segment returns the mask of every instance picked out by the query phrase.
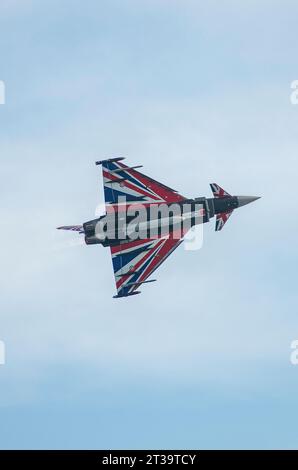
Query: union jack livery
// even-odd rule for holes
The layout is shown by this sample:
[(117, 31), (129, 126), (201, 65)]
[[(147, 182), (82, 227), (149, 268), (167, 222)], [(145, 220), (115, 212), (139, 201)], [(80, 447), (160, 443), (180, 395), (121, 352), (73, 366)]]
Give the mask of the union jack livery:
[(210, 184), (214, 198), (201, 197), (192, 199), (182, 196), (175, 190), (136, 170), (142, 166), (128, 166), (123, 163), (124, 158), (118, 157), (95, 162), (102, 167), (106, 213), (99, 218), (86, 222), (81, 225), (65, 226), (57, 227), (61, 229), (75, 231), (85, 234), (85, 244), (100, 244), (110, 249), (117, 292), (116, 298), (132, 296), (140, 293), (139, 289), (142, 284), (154, 282), (154, 279), (148, 279), (151, 275), (182, 242), (189, 229), (198, 224), (207, 222), (216, 215), (215, 231), (221, 230), (234, 210), (259, 198), (258, 197), (240, 196), (232, 196), (215, 183)]
[(213, 184), (210, 184), (212, 192), (213, 192), (214, 198), (230, 197), (231, 195), (218, 185), (215, 183), (211, 183)]

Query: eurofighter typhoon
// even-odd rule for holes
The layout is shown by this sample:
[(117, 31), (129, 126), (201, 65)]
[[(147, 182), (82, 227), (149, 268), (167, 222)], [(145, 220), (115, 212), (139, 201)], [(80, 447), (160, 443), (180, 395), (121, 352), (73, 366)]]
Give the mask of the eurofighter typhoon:
[(136, 170), (142, 166), (128, 166), (122, 163), (125, 158), (112, 158), (95, 162), (102, 167), (106, 213), (100, 217), (79, 225), (57, 227), (60, 229), (76, 231), (85, 236), (86, 245), (100, 244), (110, 249), (117, 292), (114, 298), (120, 298), (135, 295), (140, 293), (139, 289), (142, 284), (156, 281), (149, 277), (182, 242), (187, 232), (196, 225), (209, 222), (211, 218), (215, 217), (215, 230), (220, 232), (234, 210), (260, 198), (249, 196), (233, 196), (227, 192), (215, 183), (210, 184), (213, 194), (212, 198), (201, 197), (190, 199), (183, 196), (169, 187)]

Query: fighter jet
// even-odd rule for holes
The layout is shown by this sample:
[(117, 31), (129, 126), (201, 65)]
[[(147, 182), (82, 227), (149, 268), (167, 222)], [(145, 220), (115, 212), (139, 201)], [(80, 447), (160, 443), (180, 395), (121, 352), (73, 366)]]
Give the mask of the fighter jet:
[(88, 221), (80, 225), (62, 226), (57, 229), (76, 231), (84, 235), (86, 245), (100, 244), (110, 249), (117, 293), (113, 298), (122, 298), (138, 294), (140, 285), (156, 281), (149, 277), (183, 241), (187, 232), (196, 225), (209, 222), (211, 218), (215, 217), (215, 231), (221, 231), (234, 210), (260, 198), (252, 196), (234, 196), (230, 194), (215, 183), (210, 184), (213, 195), (212, 198), (201, 197), (192, 199), (186, 198), (173, 189), (136, 170), (143, 165), (133, 166), (128, 166), (123, 163), (124, 157), (118, 157), (95, 162), (102, 167), (105, 203), (105, 214), (93, 220)]

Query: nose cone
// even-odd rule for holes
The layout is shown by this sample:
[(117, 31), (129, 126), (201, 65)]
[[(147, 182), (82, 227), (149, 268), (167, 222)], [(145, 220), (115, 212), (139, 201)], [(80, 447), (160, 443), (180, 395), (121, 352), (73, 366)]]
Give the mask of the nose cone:
[(248, 204), (259, 199), (260, 199), (260, 197), (248, 196), (237, 196), (238, 202), (238, 207), (240, 207)]

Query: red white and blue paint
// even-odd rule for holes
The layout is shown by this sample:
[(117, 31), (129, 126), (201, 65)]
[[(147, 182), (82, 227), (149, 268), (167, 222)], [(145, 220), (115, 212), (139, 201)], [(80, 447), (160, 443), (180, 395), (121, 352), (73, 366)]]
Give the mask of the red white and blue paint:
[[(147, 239), (124, 242), (116, 246), (110, 246), (117, 291), (118, 296), (127, 296), (137, 292), (138, 287), (148, 279), (148, 278), (181, 243), (181, 239), (177, 240), (170, 236), (163, 238)], [(117, 161), (102, 161), (102, 168), (105, 199), (107, 210), (109, 205), (114, 205), (113, 209), (119, 210), (118, 200), (121, 198), (126, 198), (126, 205), (137, 204), (145, 205), (166, 203), (169, 204), (181, 202), (187, 199), (171, 188), (139, 172), (134, 168), (128, 168), (119, 160)]]
[[(155, 281), (148, 278), (182, 242), (185, 235), (190, 227), (183, 224), (177, 228), (176, 222), (170, 222), (171, 230), (165, 234), (161, 232), (156, 235), (145, 238), (123, 239), (114, 236), (103, 241), (97, 237), (96, 228), (102, 219), (108, 220), (116, 214), (127, 215), (129, 208), (137, 209), (142, 206), (146, 211), (153, 206), (166, 204), (169, 208), (173, 203), (181, 207), (187, 206), (188, 213), (181, 212), (181, 222), (187, 216), (191, 221), (191, 226), (209, 221), (211, 217), (216, 216), (215, 230), (221, 230), (235, 208), (249, 203), (258, 198), (245, 196), (232, 196), (215, 183), (210, 184), (214, 198), (206, 198), (202, 197), (194, 199), (186, 198), (171, 188), (137, 171), (140, 166), (129, 167), (123, 163), (123, 158), (114, 158), (97, 162), (95, 163), (102, 166), (102, 171), (106, 212), (105, 216), (85, 223), (81, 225), (65, 226), (57, 227), (61, 229), (70, 230), (85, 234), (85, 240), (87, 244), (101, 244), (110, 248), (117, 293), (116, 297), (125, 297), (141, 293), (137, 290), (142, 284)], [(201, 217), (198, 223), (197, 216)]]

